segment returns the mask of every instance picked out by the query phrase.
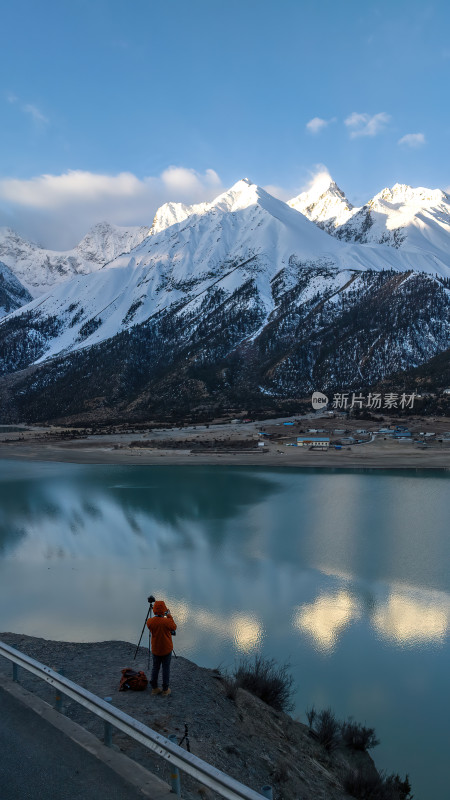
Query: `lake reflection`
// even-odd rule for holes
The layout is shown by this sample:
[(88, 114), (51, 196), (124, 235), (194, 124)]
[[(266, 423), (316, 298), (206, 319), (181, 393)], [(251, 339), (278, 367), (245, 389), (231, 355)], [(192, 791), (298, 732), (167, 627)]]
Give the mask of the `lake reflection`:
[[(50, 638), (73, 640), (138, 639), (147, 610), (146, 596), (151, 593), (165, 598), (179, 626), (175, 644), (178, 652), (207, 666), (232, 665), (237, 656), (259, 652), (282, 661), (290, 660), (297, 688), (298, 711), (303, 717), (306, 706), (332, 706), (341, 718), (350, 715), (375, 727), (383, 745), (374, 752), (378, 765), (412, 775), (415, 798), (425, 800), (442, 794), (444, 767), (436, 740), (446, 736), (449, 602), (449, 473), (319, 471), (288, 469), (201, 467), (109, 467), (0, 461), (0, 628)], [(431, 743), (425, 728), (431, 722), (434, 732)]]

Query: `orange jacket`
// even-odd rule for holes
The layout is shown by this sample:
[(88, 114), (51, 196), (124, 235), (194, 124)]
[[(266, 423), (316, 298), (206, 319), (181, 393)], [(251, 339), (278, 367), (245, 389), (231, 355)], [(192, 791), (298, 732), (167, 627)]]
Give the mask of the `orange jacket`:
[(171, 630), (176, 630), (176, 625), (172, 617), (169, 615), (167, 616), (154, 616), (147, 620), (147, 625), (151, 633), (151, 647), (152, 653), (159, 656), (163, 656), (169, 654), (173, 649)]

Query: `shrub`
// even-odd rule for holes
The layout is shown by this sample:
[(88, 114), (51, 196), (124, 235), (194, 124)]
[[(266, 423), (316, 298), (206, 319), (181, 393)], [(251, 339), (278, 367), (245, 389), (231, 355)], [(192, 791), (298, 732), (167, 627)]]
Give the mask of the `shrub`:
[(330, 708), (317, 712), (312, 708), (306, 712), (312, 734), (328, 751), (334, 750), (338, 746), (340, 739), (341, 725)]
[(350, 771), (344, 775), (343, 782), (343, 787), (350, 795), (358, 800), (412, 800), (411, 787), (407, 774), (403, 782), (398, 775), (385, 776), (384, 774), (378, 774), (374, 771), (356, 770), (358, 771)]
[(227, 696), (234, 699), (238, 688), (243, 688), (250, 692), (278, 711), (289, 712), (293, 707), (292, 699), (293, 687), (293, 679), (289, 672), (289, 664), (279, 665), (274, 659), (265, 659), (260, 656), (255, 656), (253, 660), (247, 659), (242, 659), (235, 669), (231, 680), (226, 678), (225, 683)]
[(376, 737), (374, 728), (368, 728), (361, 724), (355, 722), (350, 719), (346, 722), (342, 723), (341, 728), (341, 736), (344, 744), (348, 747), (355, 750), (365, 751), (377, 746), (380, 742)]
[(376, 736), (374, 728), (368, 728), (361, 724), (355, 722), (350, 718), (345, 722), (338, 721), (330, 708), (319, 712), (313, 706), (305, 711), (308, 720), (310, 733), (315, 738), (329, 750), (335, 749), (341, 743), (354, 750), (365, 751), (378, 745), (379, 741)]
[(306, 715), (308, 720), (310, 732), (312, 729), (312, 727), (315, 719), (317, 715), (317, 713), (313, 705), (309, 710), (306, 711)]
[(409, 780), (409, 776), (406, 774), (405, 778), (403, 781), (398, 774), (392, 774), (386, 778), (385, 777), (385, 782), (391, 786), (397, 793), (398, 800), (413, 800), (413, 796), (411, 793), (411, 784)]

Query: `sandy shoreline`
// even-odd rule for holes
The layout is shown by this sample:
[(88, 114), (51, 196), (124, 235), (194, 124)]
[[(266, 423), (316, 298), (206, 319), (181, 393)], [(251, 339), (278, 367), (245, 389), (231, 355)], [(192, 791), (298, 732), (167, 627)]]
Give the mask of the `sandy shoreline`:
[(82, 464), (115, 465), (177, 465), (181, 466), (196, 465), (256, 466), (349, 469), (450, 469), (450, 448), (420, 450), (411, 443), (401, 443), (383, 440), (338, 451), (331, 449), (327, 452), (313, 452), (299, 448), (286, 448), (282, 451), (274, 444), (249, 452), (198, 453), (187, 450), (160, 450), (145, 448), (129, 448), (121, 444), (118, 450), (115, 436), (109, 442), (106, 436), (101, 441), (83, 440), (54, 442), (9, 442), (0, 444), (0, 459), (59, 462)]
[[(450, 420), (446, 418), (412, 418), (408, 420), (409, 440), (404, 441), (392, 438), (393, 431), (380, 432), (380, 421), (364, 422), (341, 415), (331, 418), (313, 413), (300, 418), (290, 417), (263, 421), (253, 420), (243, 425), (236, 420), (176, 427), (144, 426), (136, 428), (130, 425), (102, 430), (43, 426), (1, 427), (0, 459), (107, 465), (177, 465), (182, 466), (205, 465), (290, 467), (336, 469), (450, 469)], [(294, 446), (298, 437), (307, 434), (329, 437), (331, 445), (327, 451)], [(388, 424), (405, 426), (405, 420), (391, 419)], [(340, 450), (333, 447), (342, 441)]]

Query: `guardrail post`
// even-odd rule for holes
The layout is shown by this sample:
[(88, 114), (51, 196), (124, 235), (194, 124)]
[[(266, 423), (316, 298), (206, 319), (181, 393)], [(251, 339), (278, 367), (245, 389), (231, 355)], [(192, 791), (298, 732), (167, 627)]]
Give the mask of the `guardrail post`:
[[(104, 721), (104, 744), (108, 747), (112, 747), (112, 725), (109, 721)], [(106, 702), (111, 703), (113, 698), (108, 696), (103, 698)]]
[(13, 674), (13, 681), (15, 682), (19, 682), (18, 675), (18, 669), (19, 669), (18, 665), (14, 662), (12, 662)]
[[(62, 713), (63, 711), (63, 704), (61, 691), (58, 689), (56, 689), (55, 700), (55, 708), (58, 712)], [(64, 673), (63, 669), (59, 669), (61, 670), (58, 670), (59, 674), (63, 676), (65, 674)]]
[[(181, 794), (180, 775), (178, 767), (171, 763), (171, 776), (170, 774), (171, 782), (171, 791), (179, 797), (181, 798)], [(169, 740), (175, 744), (178, 744), (177, 737), (174, 733), (168, 736)]]
[(270, 785), (266, 785), (261, 788), (261, 793), (264, 797), (269, 799), (267, 800), (273, 800), (273, 790), (271, 786)]

